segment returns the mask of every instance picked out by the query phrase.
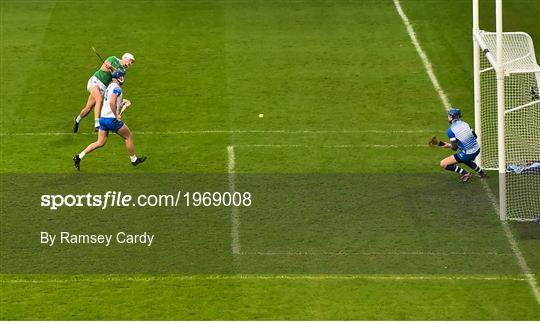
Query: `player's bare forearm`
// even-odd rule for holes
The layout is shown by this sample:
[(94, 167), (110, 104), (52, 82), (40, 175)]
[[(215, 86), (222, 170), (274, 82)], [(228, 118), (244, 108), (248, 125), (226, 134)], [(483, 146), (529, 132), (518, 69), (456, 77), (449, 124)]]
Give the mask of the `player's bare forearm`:
[(111, 66), (109, 62), (107, 61), (103, 62), (103, 63), (101, 67), (101, 70), (106, 72), (110, 72), (110, 66)]
[(101, 70), (107, 72), (111, 72), (116, 70), (109, 61), (104, 61), (101, 67)]
[(111, 109), (112, 111), (115, 116), (116, 119), (120, 119), (121, 117), (122, 116), (118, 113), (119, 109), (119, 108), (115, 103), (113, 107), (111, 107)]
[(114, 115), (116, 119), (120, 119), (120, 117), (118, 111), (119, 110), (117, 104), (116, 105), (117, 99), (117, 95), (113, 93), (114, 94), (111, 94), (109, 102), (110, 102), (110, 104), (111, 110)]
[(455, 151), (458, 150), (458, 146), (457, 142), (455, 138), (452, 138), (450, 144), (449, 144), (451, 149)]

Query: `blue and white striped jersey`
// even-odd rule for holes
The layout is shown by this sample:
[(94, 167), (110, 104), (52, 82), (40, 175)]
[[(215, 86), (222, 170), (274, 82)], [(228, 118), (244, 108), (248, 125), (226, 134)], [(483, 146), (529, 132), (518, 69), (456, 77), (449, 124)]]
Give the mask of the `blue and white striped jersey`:
[[(115, 114), (112, 111), (113, 106), (117, 113), (121, 112), (118, 110), (121, 105), (123, 95), (122, 90), (119, 84), (115, 82), (111, 82), (107, 88), (104, 94), (104, 101), (101, 110), (100, 116), (106, 118), (115, 118)], [(110, 101), (112, 93), (116, 95), (116, 102), (112, 102)]]
[(452, 123), (447, 132), (449, 139), (457, 141), (457, 146), (466, 154), (473, 154), (477, 152), (480, 148), (479, 144), (474, 135), (472, 130), (469, 125), (465, 122), (461, 120), (457, 120)]

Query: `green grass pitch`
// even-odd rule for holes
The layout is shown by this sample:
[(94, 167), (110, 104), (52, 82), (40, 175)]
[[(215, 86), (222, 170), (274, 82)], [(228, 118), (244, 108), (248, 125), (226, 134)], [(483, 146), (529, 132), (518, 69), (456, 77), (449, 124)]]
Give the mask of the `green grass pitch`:
[[(2, 206), (0, 272), (0, 320), (100, 320), (382, 320), (540, 320), (540, 305), (515, 257), (483, 185), (478, 178), (464, 186), (437, 164), (449, 152), (426, 147), (432, 133), (444, 138), (447, 125), (444, 108), (391, 0), (199, 1), (19, 1), (1, 1), (1, 137)], [(471, 9), (470, 0), (400, 1), (452, 104), (462, 107), (465, 120), (473, 124)], [(193, 209), (178, 215), (175, 210), (161, 208), (96, 212), (81, 209), (57, 214), (37, 207), (37, 196), (47, 191), (96, 188), (107, 175), (117, 180), (104, 185), (139, 190), (176, 190), (176, 179), (192, 176), (187, 185), (201, 189), (226, 189), (233, 170), (236, 188), (252, 190), (257, 203), (231, 215), (231, 208)], [(136, 152), (150, 156), (148, 162), (133, 169), (121, 141), (113, 135), (105, 147), (85, 157), (80, 174), (73, 169), (71, 158), (94, 139), (91, 117), (82, 121), (79, 135), (71, 134), (72, 121), (87, 100), (86, 81), (100, 64), (90, 47), (95, 46), (104, 56), (133, 52), (137, 61), (128, 71), (123, 93), (133, 104), (123, 118), (135, 133)], [(153, 249), (111, 249), (101, 256), (92, 248), (50, 250), (36, 243), (40, 228), (71, 226), (90, 229), (118, 225), (112, 219), (122, 213), (122, 225), (136, 229), (154, 228), (161, 238)], [(504, 0), (505, 30), (528, 31), (540, 53), (540, 1)], [(540, 281), (540, 228), (535, 224), (510, 225), (533, 277)], [(481, 1), (481, 28), (493, 29), (493, 1)], [(486, 181), (496, 193), (496, 175)], [(163, 241), (175, 241), (171, 251)]]

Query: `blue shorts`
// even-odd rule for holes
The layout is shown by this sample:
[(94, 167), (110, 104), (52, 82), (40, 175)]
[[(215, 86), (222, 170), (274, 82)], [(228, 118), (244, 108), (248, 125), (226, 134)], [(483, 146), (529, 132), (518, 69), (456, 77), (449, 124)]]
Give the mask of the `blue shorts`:
[(115, 133), (125, 124), (123, 122), (118, 120), (115, 118), (106, 118), (102, 117), (99, 119), (100, 125), (99, 129), (105, 131), (111, 131)]
[(480, 148), (479, 150), (472, 154), (467, 154), (462, 151), (461, 151), (458, 153), (454, 154), (454, 156), (458, 163), (464, 163), (470, 161), (474, 161), (475, 158), (479, 155), (480, 151)]

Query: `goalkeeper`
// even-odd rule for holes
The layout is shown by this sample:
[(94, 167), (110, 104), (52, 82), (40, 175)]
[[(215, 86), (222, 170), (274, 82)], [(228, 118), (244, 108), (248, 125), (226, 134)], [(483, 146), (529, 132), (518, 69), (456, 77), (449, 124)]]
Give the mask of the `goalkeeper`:
[(453, 107), (448, 110), (448, 121), (451, 124), (447, 131), (450, 143), (439, 141), (434, 135), (429, 144), (432, 146), (437, 146), (445, 148), (450, 148), (455, 151), (460, 150), (459, 152), (441, 160), (440, 165), (444, 169), (455, 172), (461, 175), (460, 179), (462, 182), (466, 182), (470, 179), (472, 175), (464, 169), (456, 165), (459, 163), (463, 163), (478, 173), (480, 178), (485, 178), (486, 174), (474, 161), (480, 152), (480, 147), (478, 141), (476, 140), (477, 136), (467, 123), (461, 120), (461, 109)]

